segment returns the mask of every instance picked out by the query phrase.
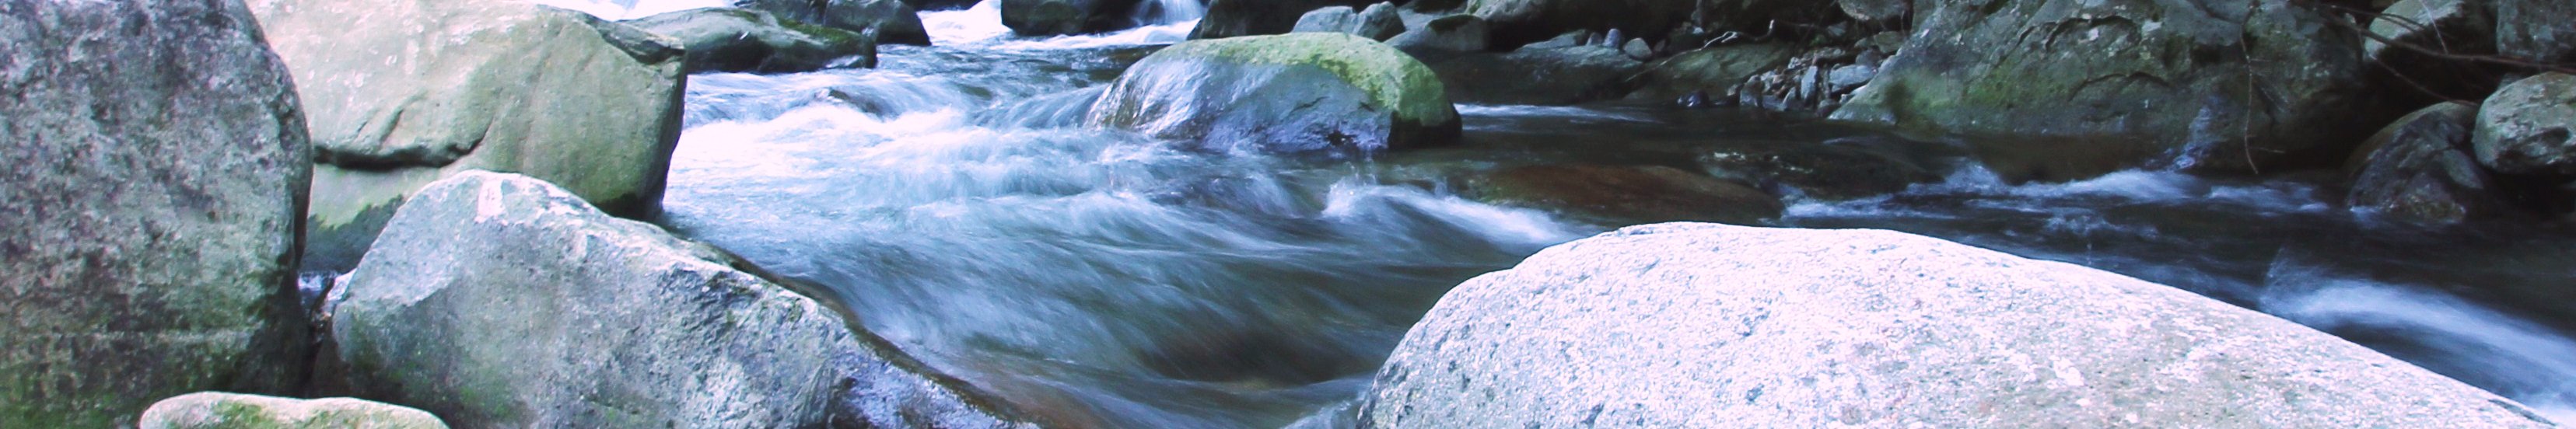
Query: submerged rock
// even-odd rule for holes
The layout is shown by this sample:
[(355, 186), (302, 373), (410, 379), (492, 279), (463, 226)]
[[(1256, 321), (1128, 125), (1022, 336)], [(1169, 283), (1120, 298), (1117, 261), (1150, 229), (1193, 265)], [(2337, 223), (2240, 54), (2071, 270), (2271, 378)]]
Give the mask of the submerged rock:
[(1504, 422), (1514, 426), (1735, 427), (2552, 427), (2528, 410), (2506, 399), (2303, 326), (2161, 285), (2069, 264), (2031, 260), (1939, 240), (1886, 231), (1769, 229), (1702, 224), (1637, 226), (1548, 249), (1512, 269), (1475, 278), (1451, 292), (1406, 336), (1363, 399), (1361, 424), (1373, 428), (1455, 427)]
[(447, 425), (427, 412), (407, 407), (349, 398), (301, 399), (213, 392), (200, 392), (169, 398), (154, 404), (142, 414), (138, 427), (142, 429), (203, 429), (262, 428), (294, 429), (447, 429)]
[(863, 67), (873, 67), (876, 41), (869, 35), (784, 20), (762, 11), (725, 8), (702, 8), (662, 14), (624, 22), (642, 30), (675, 38), (686, 50), (687, 70), (692, 73), (712, 71), (731, 72), (788, 73), (812, 71), (834, 66), (837, 60), (851, 59), (841, 64)]
[(1616, 224), (1636, 224), (1681, 221), (1695, 221), (1752, 224), (1779, 217), (1785, 208), (1776, 197), (1737, 183), (1704, 176), (1671, 167), (1657, 166), (1547, 165), (1503, 169), (1470, 181), (1469, 187), (1480, 201), (1538, 208)]
[(1140, 4), (1141, 0), (999, 0), (1003, 23), (1017, 34), (1025, 36), (1047, 36), (1106, 32), (1133, 27), (1137, 24), (1129, 15)]
[(1338, 6), (1355, 8), (1375, 3), (1375, 0), (1214, 0), (1209, 2), (1205, 16), (1191, 34), (1190, 39), (1215, 39), (1244, 36), (1284, 34), (1292, 32), (1305, 14), (1324, 8)]
[(2425, 108), (2396, 121), (2365, 142), (2352, 181), (2347, 203), (2352, 208), (2371, 211), (2403, 220), (2432, 223), (2452, 223), (2488, 215), (2505, 207), (2493, 193), (2497, 191), (2489, 173), (2477, 163), (2471, 149), (2471, 135), (2478, 113), (2476, 108), (2454, 103), (2444, 103)]
[(1405, 28), (1391, 3), (1379, 3), (1362, 10), (1356, 10), (1348, 6), (1334, 6), (1315, 10), (1304, 15), (1296, 23), (1292, 32), (1310, 32), (1345, 33), (1380, 41), (1386, 41), (1404, 32)]
[(914, 5), (901, 0), (734, 0), (733, 5), (738, 8), (765, 12), (790, 20), (853, 33), (876, 32), (877, 42), (912, 45), (930, 45), (930, 39)]
[(333, 335), (353, 386), (362, 397), (421, 407), (461, 427), (819, 427), (1015, 427), (961, 383), (935, 375), (881, 339), (845, 324), (849, 314), (745, 271), (744, 263), (716, 249), (677, 238), (652, 225), (609, 217), (564, 189), (525, 176), (466, 171), (428, 186), (403, 207), (366, 259), (332, 295)]
[(318, 151), (311, 209), (306, 220), (307, 268), (340, 271), (354, 265), (382, 224), (411, 192), (444, 176), (467, 170), (507, 171), (532, 175), (561, 185), (615, 214), (645, 218), (657, 212), (681, 120), (685, 54), (677, 41), (577, 12), (506, 0), (251, 0), (267, 38), (295, 76)]
[(2118, 2), (2084, 2), (2072, 0), (1943, 0), (1920, 2), (1923, 26), (1833, 118), (1888, 123), (1920, 131), (1986, 136), (2050, 137), (2103, 146), (2144, 145), (2161, 147), (2163, 154), (2127, 160), (2132, 166), (2164, 161), (2204, 170), (2244, 170), (2275, 164), (2337, 160), (2368, 131), (2350, 126), (2356, 122), (2375, 122), (2381, 113), (2368, 104), (2358, 37), (2330, 22), (2336, 19), (2294, 0)]
[(249, 12), (232, 0), (0, 2), (0, 163), (0, 282), (0, 423), (9, 428), (126, 428), (153, 399), (202, 390), (285, 391), (299, 384), (306, 330), (295, 304), (296, 226), (307, 194), (312, 152), (289, 73), (264, 44)]
[(1386, 45), (1355, 36), (1335, 33), (1297, 33), (1195, 41), (1174, 45), (1143, 59), (1112, 84), (1091, 109), (1091, 124), (1130, 129), (1161, 138), (1191, 140), (1210, 150), (1255, 150), (1279, 152), (1330, 150), (1373, 151), (1454, 144), (1461, 132), (1461, 122), (1439, 78), (1421, 62)]
[(2521, 80), (2505, 86), (2487, 99), (2478, 115), (2474, 138), (2474, 148), (2479, 161), (2498, 172), (2509, 174), (2576, 174), (2576, 76), (2550, 73)]

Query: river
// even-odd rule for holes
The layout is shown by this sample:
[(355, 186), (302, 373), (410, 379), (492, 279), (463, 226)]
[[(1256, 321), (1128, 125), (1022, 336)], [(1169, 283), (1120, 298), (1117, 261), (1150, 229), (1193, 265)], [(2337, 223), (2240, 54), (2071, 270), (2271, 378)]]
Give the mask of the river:
[[(781, 275), (837, 289), (871, 329), (932, 364), (1052, 421), (1091, 427), (1280, 427), (1353, 399), (1404, 333), (1448, 288), (1545, 248), (1619, 226), (1467, 200), (1439, 178), (1514, 166), (1547, 163), (1674, 164), (1725, 148), (1872, 135), (1870, 131), (1721, 110), (1677, 110), (1654, 104), (1611, 103), (1573, 107), (1465, 106), (1465, 145), (1356, 159), (1221, 153), (1080, 124), (1096, 90), (1154, 47), (1183, 39), (1200, 12), (1186, 1), (1136, 17), (1151, 26), (1112, 34), (1035, 39), (1012, 36), (1000, 25), (994, 0), (967, 10), (923, 13), (937, 47), (885, 46), (877, 69), (778, 75), (706, 74), (690, 81), (686, 127), (673, 165), (664, 223), (686, 235), (735, 251)], [(2307, 324), (2529, 404), (2562, 421), (2576, 420), (2576, 264), (2576, 233), (2507, 227), (2429, 228), (2381, 222), (2332, 205), (2332, 177), (2207, 178), (2169, 172), (2130, 171), (2073, 183), (2008, 185), (1964, 157), (1939, 159), (1944, 180), (1888, 195), (1831, 201), (1796, 196), (1776, 226), (1893, 229), (2137, 276)], [(612, 19), (688, 5), (563, 0)]]

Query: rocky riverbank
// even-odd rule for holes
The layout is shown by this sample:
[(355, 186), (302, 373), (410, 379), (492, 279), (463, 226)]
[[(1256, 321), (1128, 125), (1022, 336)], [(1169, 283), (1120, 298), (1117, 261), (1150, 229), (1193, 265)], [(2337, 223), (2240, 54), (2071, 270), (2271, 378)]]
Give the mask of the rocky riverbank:
[[(2576, 201), (2576, 6), (2534, 1), (2078, 0), (1599, 1), (1585, 0), (1239, 1), (1235, 0), (741, 1), (620, 21), (516, 0), (34, 0), (0, 7), (0, 160), (0, 264), (13, 277), (1, 293), (0, 427), (199, 427), (385, 424), (389, 427), (1108, 427), (1143, 404), (1104, 404), (1080, 394), (1127, 387), (1118, 370), (1154, 372), (1157, 383), (1296, 404), (1350, 401), (1303, 422), (1340, 427), (1575, 426), (2552, 426), (2524, 405), (2322, 332), (2160, 284), (1905, 234), (1677, 224), (1644, 225), (1558, 246), (1451, 290), (1402, 338), (1309, 327), (1411, 321), (1424, 307), (1385, 312), (1350, 298), (1406, 301), (1410, 291), (1348, 293), (1293, 259), (1349, 256), (1267, 243), (1404, 230), (1414, 235), (1349, 247), (1459, 249), (1516, 257), (1574, 235), (1515, 222), (1535, 217), (1615, 226), (1686, 220), (1768, 225), (1820, 203), (1884, 198), (1980, 171), (2003, 183), (2087, 180), (2122, 170), (2224, 176), (2325, 175), (2335, 208), (2408, 224), (2563, 228)], [(891, 51), (945, 54), (923, 13), (994, 13), (997, 36), (1041, 41), (1196, 22), (1187, 39), (1164, 47), (1079, 50), (1095, 78), (936, 93), (844, 85), (787, 95), (831, 123), (924, 133), (904, 109), (944, 96), (1007, 116), (961, 140), (1044, 137), (1001, 148), (956, 144), (935, 152), (1018, 160), (1063, 139), (1109, 169), (1006, 178), (994, 168), (918, 173), (993, 180), (970, 184), (889, 182), (935, 202), (891, 211), (938, 220), (1025, 195), (943, 197), (945, 191), (1028, 190), (1153, 208), (1152, 217), (1090, 206), (1015, 208), (1009, 216), (1080, 218), (1108, 243), (1017, 248), (1028, 252), (1108, 252), (1141, 261), (1199, 252), (1241, 259), (1133, 268), (1076, 256), (1079, 280), (955, 274), (955, 288), (1087, 282), (1176, 289), (1264, 276), (1316, 283), (1308, 294), (1257, 303), (1317, 309), (1313, 314), (1257, 314), (1111, 289), (1063, 307), (1111, 313), (1125, 306), (1217, 312), (1176, 338), (1143, 338), (1144, 351), (1060, 358), (1031, 335), (892, 325), (852, 289), (779, 274), (673, 229), (663, 203), (699, 78), (728, 85), (763, 75), (865, 73)], [(1722, 146), (1617, 142), (1624, 154), (1580, 154), (1594, 142), (1547, 142), (1575, 156), (1429, 163), (1417, 158), (1465, 151), (1471, 111), (1587, 103), (1734, 114), (1846, 130)], [(1260, 169), (1328, 162), (1352, 176), (1310, 193)], [(1411, 282), (1478, 265), (1437, 261), (1345, 266)], [(926, 267), (979, 256), (853, 245)], [(1226, 231), (1108, 232), (1168, 218)], [(1005, 378), (992, 362), (1025, 362), (1063, 379)], [(971, 233), (1052, 245), (1053, 234), (1001, 229)], [(1223, 218), (1241, 211), (1289, 219), (1276, 228)], [(1008, 343), (1002, 359), (940, 346)], [(1225, 159), (1222, 170), (1175, 167), (1168, 159)], [(1231, 416), (1171, 424), (1223, 426), (1268, 420)], [(967, 312), (1038, 312), (988, 302)], [(1119, 341), (1160, 332), (1110, 327)], [(909, 268), (836, 265), (802, 272)], [(1352, 219), (1400, 225), (1362, 231)]]

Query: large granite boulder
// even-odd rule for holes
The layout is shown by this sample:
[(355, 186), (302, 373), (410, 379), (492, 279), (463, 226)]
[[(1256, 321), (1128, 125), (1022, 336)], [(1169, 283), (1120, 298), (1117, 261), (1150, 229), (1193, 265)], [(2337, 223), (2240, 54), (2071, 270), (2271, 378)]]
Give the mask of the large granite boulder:
[(715, 71), (724, 72), (793, 73), (812, 71), (835, 66), (872, 67), (877, 43), (870, 35), (782, 19), (763, 11), (728, 8), (700, 8), (657, 15), (624, 22), (639, 29), (677, 39), (686, 50), (686, 69), (692, 73)]
[(2497, 47), (2500, 53), (2540, 63), (2561, 65), (2576, 64), (2576, 25), (2569, 24), (2576, 21), (2576, 1), (2489, 0), (2495, 2)]
[(1025, 36), (1047, 36), (1105, 32), (1134, 27), (1139, 23), (1130, 16), (1142, 2), (1138, 0), (999, 0), (1003, 23), (1017, 34)]
[(1832, 118), (1889, 123), (1916, 131), (1983, 136), (2055, 138), (2055, 153), (2038, 159), (2116, 156), (2127, 168), (2162, 162), (2207, 171), (2244, 171), (2277, 164), (2337, 161), (2369, 131), (2350, 125), (2385, 120), (2369, 103), (2359, 36), (2331, 22), (2338, 19), (2298, 0), (1931, 0), (1913, 36)]
[(1244, 36), (1285, 34), (1292, 31), (1305, 14), (1324, 8), (1338, 6), (1355, 8), (1369, 5), (1374, 0), (1214, 0), (1209, 3), (1206, 15), (1192, 31), (1191, 39), (1213, 39)]
[(262, 43), (259, 29), (239, 0), (0, 1), (0, 164), (0, 261), (6, 286), (0, 286), (0, 426), (15, 428), (100, 428), (129, 426), (151, 400), (199, 390), (284, 391), (298, 385), (306, 333), (294, 292), (298, 226), (312, 167), (304, 120), (287, 71)]
[(1335, 6), (1314, 10), (1300, 17), (1294, 26), (1292, 32), (1312, 32), (1345, 33), (1380, 41), (1386, 41), (1404, 32), (1405, 28), (1392, 3), (1378, 3), (1363, 9), (1357, 9), (1347, 6)]
[(653, 225), (609, 217), (562, 188), (525, 176), (467, 171), (425, 187), (394, 217), (375, 247), (330, 299), (332, 333), (351, 385), (364, 398), (417, 406), (462, 427), (816, 427), (820, 426), (984, 428), (1022, 426), (997, 416), (974, 391), (925, 368), (878, 337), (845, 325), (848, 313), (750, 273), (744, 263), (716, 249), (676, 238)]
[(2508, 207), (2495, 195), (2499, 190), (2487, 170), (2477, 163), (2471, 147), (2472, 133), (2479, 109), (2456, 103), (2444, 103), (2417, 111), (2384, 128), (2364, 143), (2352, 168), (2347, 205), (2356, 210), (2372, 212), (2400, 220), (2428, 223), (2453, 223), (2494, 214)]
[(931, 43), (925, 25), (919, 17), (917, 6), (903, 0), (733, 0), (734, 6), (741, 9), (763, 11), (788, 20), (854, 33), (876, 32), (877, 42), (925, 46)]
[(1766, 229), (1705, 224), (1664, 224), (1629, 228), (1545, 250), (1512, 269), (1477, 277), (1449, 293), (1403, 340), (1362, 400), (1363, 428), (1484, 427), (2553, 427), (2530, 411), (2506, 399), (2312, 329), (2168, 287), (2069, 264), (2031, 260), (1934, 239), (1886, 231)]
[(155, 403), (143, 413), (138, 425), (138, 429), (448, 429), (444, 422), (424, 411), (390, 404), (347, 398), (330, 398), (309, 400), (253, 395), (212, 392), (198, 392), (166, 399)]
[(1210, 150), (1249, 150), (1279, 152), (1334, 150), (1371, 151), (1452, 144), (1460, 137), (1461, 122), (1436, 74), (1415, 58), (1370, 39), (1340, 33), (1296, 33), (1284, 35), (1239, 37), (1178, 43), (1143, 59), (1112, 84), (1091, 109), (1091, 124), (1135, 130), (1155, 137), (1196, 141)]
[(306, 223), (308, 268), (345, 271), (366, 250), (376, 231), (410, 193), (442, 177), (470, 169), (524, 173), (557, 183), (616, 214), (643, 217), (656, 214), (681, 120), (685, 54), (677, 41), (581, 13), (507, 0), (251, 0), (267, 38), (295, 76), (318, 151), (311, 208)]
[(2521, 80), (2506, 86), (2487, 98), (2478, 115), (2474, 138), (2474, 148), (2479, 161), (2498, 172), (2510, 174), (2544, 174), (2563, 175), (2576, 174), (2576, 76), (2550, 73)]

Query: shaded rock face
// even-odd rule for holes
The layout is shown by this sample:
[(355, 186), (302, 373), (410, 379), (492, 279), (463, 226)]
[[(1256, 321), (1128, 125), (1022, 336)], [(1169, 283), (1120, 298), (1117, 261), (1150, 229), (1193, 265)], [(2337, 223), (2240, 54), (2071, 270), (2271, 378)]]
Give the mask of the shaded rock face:
[(965, 9), (970, 8), (983, 0), (904, 0), (906, 4), (910, 5), (917, 10), (924, 11), (936, 11)]
[(1800, 23), (1823, 22), (1827, 16), (1840, 14), (1833, 2), (1806, 0), (1716, 0), (1694, 1), (1657, 0), (1465, 0), (1454, 12), (1476, 15), (1493, 25), (1491, 44), (1498, 47), (1509, 48), (1547, 39), (1571, 31), (1601, 31), (1617, 29), (1631, 35), (1661, 37), (1687, 24), (1704, 25), (1716, 31), (1743, 31), (1760, 34), (1774, 21)]
[(2559, 1), (2495, 0), (2497, 27), (2497, 47), (2503, 54), (2549, 64), (2564, 64), (2576, 63), (2576, 25), (2568, 24), (2576, 21), (2576, 3)]
[(2506, 86), (2487, 98), (2478, 116), (2474, 138), (2474, 147), (2479, 162), (2502, 174), (2576, 175), (2576, 76), (2550, 73), (2521, 80)]
[[(681, 119), (685, 54), (675, 40), (571, 11), (506, 0), (252, 0), (251, 5), (270, 42), (294, 74), (317, 148), (313, 203), (306, 220), (307, 268), (340, 271), (354, 265), (382, 224), (411, 192), (448, 174), (477, 169), (525, 173), (557, 183), (616, 214), (649, 217), (657, 212)], [(453, 41), (425, 45), (422, 40)]]
[(359, 396), (427, 409), (460, 427), (817, 427), (821, 426), (978, 428), (1022, 426), (997, 417), (954, 381), (921, 373), (922, 367), (884, 341), (845, 325), (846, 314), (742, 270), (741, 262), (717, 250), (676, 238), (650, 224), (611, 218), (562, 188), (524, 176), (468, 171), (432, 184), (403, 206), (369, 255), (332, 296), (333, 336)]
[(1004, 24), (1017, 34), (1025, 36), (1044, 36), (1095, 33), (1131, 28), (1138, 24), (1129, 16), (1140, 5), (1141, 0), (1001, 0), (1000, 9)]
[(310, 429), (353, 428), (368, 429), (448, 429), (442, 421), (425, 411), (394, 405), (348, 398), (331, 398), (310, 400), (213, 392), (199, 392), (158, 401), (143, 413), (138, 425), (139, 429), (222, 429), (245, 428)]
[[(2372, 22), (2369, 28), (2376, 37), (2365, 41), (2364, 54), (2373, 64), (2369, 72), (2372, 87), (2389, 88), (2411, 104), (2422, 104), (2453, 100), (2480, 100), (2492, 92), (2502, 81), (2505, 70), (2492, 65), (2456, 60), (2435, 55), (2425, 50), (2462, 55), (2495, 55), (2495, 22), (2492, 0), (2402, 0), (2381, 11), (2387, 16)], [(2381, 39), (2398, 42), (2399, 46), (2385, 43)]]
[(1616, 98), (1628, 89), (1627, 81), (1646, 66), (1616, 49), (1580, 43), (1581, 34), (1570, 34), (1565, 38), (1528, 45), (1507, 53), (1467, 52), (1417, 52), (1450, 90), (1451, 99), (1460, 103), (1489, 104), (1560, 105)]
[(2552, 427), (2516, 403), (2309, 328), (2160, 285), (2069, 264), (2031, 260), (1929, 238), (1885, 231), (1769, 229), (1703, 224), (1638, 226), (1548, 249), (1512, 269), (1473, 279), (1448, 294), (1404, 339), (1363, 399), (1360, 426), (1379, 428), (1453, 427), (1481, 425), (1671, 427)]
[(1485, 51), (1491, 28), (1481, 17), (1461, 14), (1432, 19), (1419, 26), (1407, 30), (1386, 42), (1390, 45), (1414, 53), (1429, 51), (1467, 52)]
[(2363, 157), (2353, 175), (2347, 204), (2357, 210), (2365, 210), (2404, 220), (2429, 223), (2451, 223), (2491, 215), (2504, 208), (2504, 204), (2493, 194), (2498, 191), (2488, 172), (2476, 162), (2469, 145), (2478, 110), (2461, 104), (2445, 103), (2422, 109), (2389, 125), (2364, 143)]
[(741, 9), (762, 11), (790, 20), (855, 33), (876, 31), (878, 41), (885, 43), (927, 46), (931, 43), (924, 25), (918, 15), (917, 6), (902, 0), (734, 0), (734, 6)]
[(1291, 32), (1312, 32), (1343, 33), (1383, 41), (1390, 39), (1404, 32), (1405, 27), (1391, 3), (1379, 3), (1362, 10), (1356, 10), (1347, 6), (1334, 6), (1315, 10), (1300, 17)]
[(0, 427), (128, 427), (151, 400), (199, 390), (285, 391), (299, 384), (306, 333), (293, 295), (299, 224), (312, 167), (304, 120), (286, 69), (264, 45), (250, 13), (236, 0), (0, 1), (0, 163), (0, 240), (0, 327)]
[(751, 10), (720, 8), (702, 8), (662, 14), (624, 22), (639, 29), (677, 39), (686, 50), (687, 71), (693, 73), (714, 71), (725, 72), (791, 73), (812, 71), (839, 65), (869, 67), (874, 65), (875, 42), (872, 36), (831, 28), (812, 26), (789, 20), (782, 20), (769, 13)]
[(1185, 42), (1154, 53), (1126, 71), (1090, 109), (1090, 124), (1130, 129), (1155, 137), (1199, 141), (1206, 150), (1283, 152), (1340, 151), (1375, 151), (1452, 144), (1460, 137), (1461, 123), (1441, 81), (1426, 65), (1404, 53), (1368, 39), (1337, 33), (1299, 33)]
[(1540, 208), (1613, 224), (1635, 224), (1680, 221), (1698, 221), (1749, 224), (1779, 217), (1785, 208), (1777, 198), (1744, 185), (1661, 166), (1546, 165), (1511, 168), (1489, 173), (1470, 182), (1469, 186), (1479, 200), (1500, 204)]
[(2349, 126), (2356, 122), (2376, 123), (2380, 114), (2366, 102), (2359, 38), (2310, 7), (2291, 0), (2044, 0), (1944, 1), (1917, 8), (1919, 27), (1908, 42), (1850, 102), (1831, 115), (1838, 119), (1891, 123), (1914, 130), (1981, 136), (2047, 137), (2163, 147), (2162, 154), (2129, 160), (2130, 165), (2170, 162), (2176, 166), (2215, 171), (2249, 170), (2259, 165), (2336, 160), (2366, 131)]
[(1208, 5), (1206, 15), (1192, 32), (1190, 39), (1215, 39), (1244, 36), (1285, 34), (1291, 32), (1306, 13), (1333, 6), (1358, 8), (1376, 2), (1371, 0), (1213, 0)]

